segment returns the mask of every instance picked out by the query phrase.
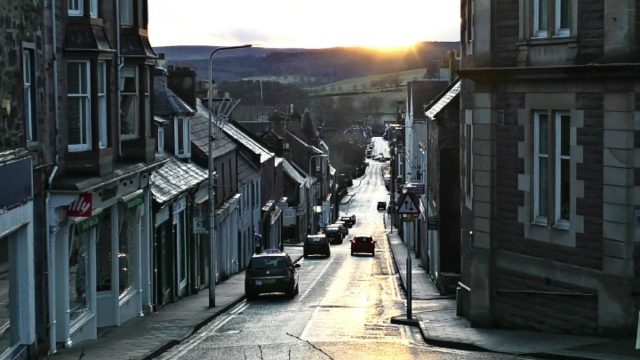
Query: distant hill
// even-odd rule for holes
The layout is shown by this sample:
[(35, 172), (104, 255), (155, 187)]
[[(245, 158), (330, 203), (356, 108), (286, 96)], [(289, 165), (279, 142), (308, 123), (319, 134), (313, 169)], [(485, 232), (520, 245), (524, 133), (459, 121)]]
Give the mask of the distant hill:
[[(421, 42), (410, 48), (399, 50), (387, 50), (383, 51), (369, 48), (353, 47), (345, 47), (322, 49), (284, 49), (250, 48), (219, 52), (214, 59), (213, 69), (216, 81), (233, 80), (244, 78), (286, 78), (305, 86), (321, 85), (350, 78), (405, 71), (427, 67), (435, 62), (442, 62), (449, 50), (459, 50), (459, 42)], [(191, 66), (197, 73), (199, 79), (206, 79), (208, 56), (215, 47), (205, 46), (171, 46), (154, 48), (157, 54), (164, 53), (167, 65)]]

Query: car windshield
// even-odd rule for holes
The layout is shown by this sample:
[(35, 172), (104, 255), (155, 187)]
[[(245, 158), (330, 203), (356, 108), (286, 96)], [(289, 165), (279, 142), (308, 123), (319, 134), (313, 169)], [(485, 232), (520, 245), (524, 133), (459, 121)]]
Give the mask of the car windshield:
[(285, 258), (281, 257), (256, 257), (251, 260), (250, 268), (255, 269), (270, 269), (281, 268), (285, 266), (286, 262)]
[(325, 238), (319, 237), (311, 237), (307, 239), (308, 243), (316, 244), (320, 244), (325, 242)]
[(367, 237), (358, 237), (357, 236), (356, 241), (361, 242), (368, 242), (372, 240), (371, 238)]

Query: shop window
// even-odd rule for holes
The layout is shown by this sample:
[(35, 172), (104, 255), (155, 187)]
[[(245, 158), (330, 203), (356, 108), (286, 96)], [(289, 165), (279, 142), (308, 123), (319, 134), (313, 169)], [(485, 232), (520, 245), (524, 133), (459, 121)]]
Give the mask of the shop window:
[(89, 265), (88, 242), (88, 233), (76, 235), (73, 231), (71, 237), (69, 244), (69, 299), (70, 321), (74, 321), (89, 310)]
[(11, 267), (9, 249), (9, 237), (0, 237), (0, 357), (2, 357), (2, 353), (9, 349), (13, 345), (11, 333), (11, 294), (10, 273)]
[(139, 237), (139, 205), (132, 208), (124, 210), (120, 219), (118, 263), (119, 261), (119, 293), (122, 295), (135, 286), (136, 262), (136, 250)]
[(97, 261), (96, 268), (96, 291), (110, 291), (112, 288), (112, 278), (111, 274), (112, 268), (112, 216), (111, 217), (112, 210), (110, 209), (103, 212), (103, 221), (100, 227), (99, 227), (96, 245), (96, 257)]

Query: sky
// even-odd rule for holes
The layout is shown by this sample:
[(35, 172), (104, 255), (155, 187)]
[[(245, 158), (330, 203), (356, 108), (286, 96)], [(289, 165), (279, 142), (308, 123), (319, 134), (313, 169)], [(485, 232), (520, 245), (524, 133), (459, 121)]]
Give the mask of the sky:
[(203, 45), (226, 46), (250, 44), (257, 47), (278, 48), (324, 48), (340, 46), (362, 46), (384, 48), (405, 47), (421, 41), (459, 41), (460, 9), (460, 0), (232, 0), (228, 1), (210, 0), (149, 0), (149, 36), (152, 46), (183, 45)]

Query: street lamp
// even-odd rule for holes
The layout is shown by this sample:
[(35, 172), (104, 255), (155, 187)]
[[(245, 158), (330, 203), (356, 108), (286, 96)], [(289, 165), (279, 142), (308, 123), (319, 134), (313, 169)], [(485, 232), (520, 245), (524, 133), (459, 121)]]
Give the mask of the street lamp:
[(212, 65), (213, 57), (217, 52), (221, 51), (251, 47), (253, 45), (247, 44), (238, 46), (220, 47), (215, 49), (209, 54), (208, 71), (209, 88), (208, 91), (208, 151), (209, 156), (208, 163), (208, 187), (209, 209), (209, 219), (210, 261), (209, 277), (210, 281), (209, 290), (209, 307), (215, 307), (215, 285), (217, 273), (216, 248), (215, 219), (215, 212), (213, 168), (213, 91), (213, 82)]

